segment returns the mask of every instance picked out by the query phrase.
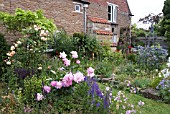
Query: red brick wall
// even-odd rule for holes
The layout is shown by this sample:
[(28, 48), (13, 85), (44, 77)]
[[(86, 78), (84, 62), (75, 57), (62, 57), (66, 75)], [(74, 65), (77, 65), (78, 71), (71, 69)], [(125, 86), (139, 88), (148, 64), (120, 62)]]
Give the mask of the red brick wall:
[[(43, 10), (44, 13), (47, 18), (52, 18), (55, 22), (56, 25), (64, 29), (67, 33), (72, 34), (76, 32), (83, 32), (83, 13), (78, 13), (74, 12), (74, 5), (72, 0), (11, 0), (11, 3), (10, 0), (0, 0), (0, 11), (2, 11), (14, 13), (15, 9), (17, 8), (21, 8), (25, 10), (30, 10), (34, 11), (39, 9)], [(16, 38), (11, 39), (11, 35), (7, 34), (9, 35), (6, 35), (7, 39), (9, 42), (13, 42)], [(1, 32), (2, 30), (2, 25), (0, 28)]]
[[(17, 8), (21, 8), (25, 10), (30, 10), (34, 11), (40, 9), (42, 9), (44, 13), (47, 18), (52, 18), (55, 22), (56, 25), (64, 29), (67, 33), (72, 34), (76, 32), (83, 32), (83, 13), (78, 13), (74, 12), (74, 7), (73, 0), (0, 0), (0, 11), (11, 12), (9, 13), (14, 13), (15, 9)], [(88, 16), (101, 18), (108, 19), (107, 15), (107, 2), (105, 6), (101, 4), (93, 1), (89, 6), (87, 10), (87, 14)], [(125, 1), (126, 0), (121, 0), (120, 3), (120, 5), (118, 13), (118, 28), (117, 33), (119, 34), (120, 27), (124, 27), (129, 25), (129, 18), (123, 14), (121, 13), (125, 10), (128, 10), (126, 9), (120, 10), (121, 7), (122, 9), (122, 4), (126, 4), (125, 3), (121, 1)], [(13, 42), (16, 38), (12, 38), (12, 36), (10, 35), (8, 35), (6, 36), (9, 42)], [(115, 1), (115, 3), (119, 1), (117, 0), (109, 0), (111, 1)], [(0, 27), (0, 30), (2, 30), (2, 27)], [(102, 0), (97, 0), (100, 1), (104, 1)]]

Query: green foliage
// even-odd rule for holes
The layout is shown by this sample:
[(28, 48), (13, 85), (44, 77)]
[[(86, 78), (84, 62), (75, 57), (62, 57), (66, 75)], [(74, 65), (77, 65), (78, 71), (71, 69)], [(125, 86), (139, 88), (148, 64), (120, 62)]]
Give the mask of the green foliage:
[(25, 87), (20, 88), (18, 92), (18, 94), (20, 101), (26, 104), (34, 104), (36, 101), (36, 93), (40, 93), (42, 90), (42, 80), (38, 78), (41, 78), (36, 75), (30, 78), (31, 77), (29, 77), (25, 79), (24, 80), (24, 84), (23, 86)]
[(0, 62), (0, 79), (2, 75), (5, 71), (4, 72), (6, 65), (4, 61), (6, 58), (7, 60), (7, 55), (6, 54), (9, 49), (9, 46), (6, 41), (3, 34), (0, 33), (0, 55), (1, 53)]
[(135, 24), (133, 25), (132, 26), (132, 37), (145, 37), (145, 36), (147, 32), (147, 31), (141, 28), (137, 28), (137, 25)]
[(145, 43), (141, 41), (138, 42), (137, 41), (135, 45), (138, 46), (143, 46), (144, 48), (145, 44)]
[(139, 29), (136, 33), (137, 37), (145, 37), (146, 36), (146, 32), (142, 29)]
[(56, 53), (57, 51), (59, 55), (59, 52), (63, 52), (63, 51), (68, 54), (72, 51), (76, 49), (75, 48), (71, 37), (67, 35), (64, 31), (62, 31), (60, 32), (55, 34), (54, 37), (54, 46), (53, 46)]
[(160, 69), (162, 64), (163, 64), (164, 61), (165, 63), (166, 58), (168, 55), (167, 51), (164, 49), (163, 49), (159, 46), (154, 46), (150, 47), (146, 47), (148, 48), (141, 47), (138, 52), (137, 61), (139, 65), (140, 63), (140, 66), (142, 66), (146, 69), (152, 70), (155, 69)]
[(98, 75), (100, 75), (105, 78), (111, 77), (113, 72), (113, 63), (109, 61), (105, 60), (102, 61), (97, 63), (97, 65), (95, 67), (95, 73)]
[[(170, 11), (169, 13), (170, 9), (170, 0), (165, 0), (164, 2), (164, 6), (162, 12), (163, 10), (164, 18), (162, 24), (163, 29), (164, 27), (165, 33), (165, 37), (167, 38), (167, 42), (168, 42), (170, 46)], [(170, 52), (170, 47), (169, 49), (169, 54)]]
[(94, 56), (100, 56), (102, 49), (102, 47), (97, 39), (93, 36), (83, 35), (85, 34), (80, 33), (76, 33), (74, 34), (73, 35), (73, 43), (77, 52), (78, 52), (84, 56), (84, 55), (92, 58)]
[(157, 77), (153, 79), (150, 85), (151, 87), (156, 88), (157, 86), (163, 78), (164, 77)]
[(18, 8), (18, 10), (17, 8), (14, 15), (4, 12), (0, 12), (0, 21), (3, 22), (3, 23), (7, 29), (7, 30), (12, 31), (18, 31), (22, 32), (22, 30), (34, 25), (38, 25), (42, 28), (47, 30), (51, 32), (55, 32), (53, 31), (57, 28), (56, 27), (52, 20), (50, 20), (45, 17), (44, 16), (41, 10), (37, 10), (36, 12), (28, 11), (23, 10)]
[(134, 83), (133, 81), (133, 85), (135, 85), (135, 87), (139, 87), (143, 89), (146, 88), (148, 88), (150, 86), (151, 80), (151, 79), (143, 77), (144, 78), (139, 77), (141, 78), (135, 78)]
[(138, 55), (131, 53), (127, 55), (126, 58), (131, 61), (135, 63), (136, 61), (136, 56)]

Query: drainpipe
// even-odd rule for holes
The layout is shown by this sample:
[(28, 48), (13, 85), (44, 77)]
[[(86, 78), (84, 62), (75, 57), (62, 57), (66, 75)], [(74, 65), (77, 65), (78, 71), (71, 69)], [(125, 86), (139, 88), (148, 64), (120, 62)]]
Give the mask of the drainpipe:
[(86, 34), (87, 30), (86, 32), (87, 25), (87, 21), (86, 8), (88, 8), (88, 4), (85, 4), (84, 2), (83, 7), (84, 19), (84, 34)]
[(132, 45), (132, 37), (131, 32), (132, 34), (131, 30), (131, 26), (132, 28), (131, 23), (132, 16), (135, 16), (131, 14), (129, 14), (130, 18), (130, 32), (129, 30), (130, 34), (129, 36), (130, 38), (130, 45)]

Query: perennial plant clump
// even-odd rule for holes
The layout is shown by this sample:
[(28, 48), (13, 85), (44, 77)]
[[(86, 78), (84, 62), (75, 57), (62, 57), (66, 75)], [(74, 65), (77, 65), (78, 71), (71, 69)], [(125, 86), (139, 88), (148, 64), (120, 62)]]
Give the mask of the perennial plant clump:
[(167, 68), (163, 69), (159, 74), (159, 78), (161, 79), (156, 88), (156, 89), (160, 90), (161, 96), (164, 102), (166, 102), (170, 103), (170, 70), (169, 72), (170, 68), (170, 65), (169, 67), (170, 61), (170, 56), (167, 63)]

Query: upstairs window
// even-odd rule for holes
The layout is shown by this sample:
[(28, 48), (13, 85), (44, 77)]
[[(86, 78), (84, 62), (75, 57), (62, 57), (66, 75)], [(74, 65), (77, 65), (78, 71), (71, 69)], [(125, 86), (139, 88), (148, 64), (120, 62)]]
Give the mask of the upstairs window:
[(117, 6), (113, 4), (108, 4), (108, 19), (111, 23), (112, 22), (116, 23), (117, 21)]
[(78, 3), (76, 6), (75, 4), (75, 12), (81, 12), (81, 7)]

